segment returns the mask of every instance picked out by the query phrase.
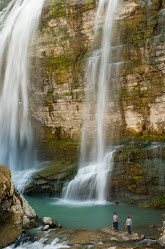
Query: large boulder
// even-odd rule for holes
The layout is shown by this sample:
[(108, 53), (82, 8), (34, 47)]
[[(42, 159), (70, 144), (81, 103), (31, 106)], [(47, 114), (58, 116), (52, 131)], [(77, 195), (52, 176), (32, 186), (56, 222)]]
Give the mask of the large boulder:
[[(57, 225), (56, 221), (52, 219), (49, 217), (44, 217), (43, 220), (44, 225), (49, 225), (51, 229), (52, 228), (56, 228), (57, 226)], [(59, 225), (58, 226), (59, 228)]]
[(24, 229), (38, 226), (39, 223), (39, 219), (34, 211), (29, 205), (28, 203), (16, 189), (11, 179), (11, 172), (6, 166), (0, 165), (0, 248), (9, 245), (15, 241), (21, 234)]
[(44, 225), (51, 225), (49, 226), (53, 225), (53, 220), (49, 217), (44, 217), (43, 220)]

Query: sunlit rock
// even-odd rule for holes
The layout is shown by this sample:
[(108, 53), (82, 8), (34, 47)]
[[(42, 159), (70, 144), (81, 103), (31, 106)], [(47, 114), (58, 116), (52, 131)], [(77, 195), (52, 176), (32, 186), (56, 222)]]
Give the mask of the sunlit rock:
[(44, 225), (52, 225), (53, 224), (53, 220), (49, 217), (44, 217), (43, 220)]
[(45, 225), (41, 230), (43, 231), (47, 231), (50, 227), (49, 225)]
[(0, 247), (4, 247), (14, 242), (21, 234), (24, 228), (31, 228), (39, 225), (39, 220), (36, 214), (19, 192), (15, 189), (14, 185), (11, 179), (11, 175), (10, 171), (6, 166), (0, 165)]

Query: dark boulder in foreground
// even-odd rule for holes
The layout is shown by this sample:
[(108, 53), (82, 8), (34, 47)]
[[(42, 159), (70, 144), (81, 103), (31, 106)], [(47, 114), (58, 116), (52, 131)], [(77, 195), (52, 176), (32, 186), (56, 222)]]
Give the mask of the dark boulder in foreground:
[(11, 244), (12, 243), (20, 236), (24, 229), (28, 228), (37, 227), (39, 224), (39, 219), (34, 211), (29, 205), (28, 203), (16, 189), (11, 179), (11, 172), (6, 166), (0, 165), (0, 248)]

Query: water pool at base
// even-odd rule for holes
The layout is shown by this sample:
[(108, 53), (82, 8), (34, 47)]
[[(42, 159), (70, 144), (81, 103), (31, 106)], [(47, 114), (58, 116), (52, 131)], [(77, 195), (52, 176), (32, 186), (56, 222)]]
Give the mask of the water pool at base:
[[(89, 229), (96, 230), (100, 228), (107, 227), (112, 227), (112, 217), (116, 211), (119, 218), (119, 229), (125, 229), (125, 222), (128, 215), (130, 216), (133, 222), (133, 226), (132, 228), (133, 232), (142, 233), (147, 237), (155, 238), (161, 233), (157, 229), (162, 227), (162, 222), (165, 218), (161, 215), (165, 212), (163, 210), (153, 209), (147, 209), (141, 208), (134, 206), (129, 206), (118, 204), (112, 204), (108, 203), (100, 205), (89, 203), (86, 204), (82, 203), (77, 203), (77, 205), (70, 204), (64, 203), (59, 199), (39, 197), (26, 197), (27, 200), (32, 207), (40, 218), (46, 217), (50, 217), (57, 221), (58, 223), (62, 224), (64, 228), (81, 229)], [(155, 224), (155, 228), (151, 228), (149, 227)]]

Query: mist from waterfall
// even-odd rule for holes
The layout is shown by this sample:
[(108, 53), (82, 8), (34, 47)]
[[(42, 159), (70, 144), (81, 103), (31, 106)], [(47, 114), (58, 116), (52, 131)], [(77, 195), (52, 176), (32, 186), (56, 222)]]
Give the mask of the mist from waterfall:
[(3, 164), (9, 167), (12, 172), (32, 168), (34, 161), (34, 155), (32, 147), (32, 133), (31, 124), (29, 119), (28, 102), (28, 87), (29, 82), (28, 77), (28, 68), (29, 62), (28, 55), (28, 51), (34, 37), (35, 37), (39, 22), (43, 5), (45, 0), (11, 0), (7, 7), (2, 11), (0, 13), (0, 149), (0, 164)]
[[(106, 199), (107, 182), (109, 173), (113, 170), (113, 166), (114, 147), (107, 149), (105, 145), (106, 135), (106, 125), (107, 105), (112, 99), (111, 86), (112, 88), (112, 75), (115, 70), (116, 78), (118, 78), (120, 64), (119, 60), (120, 54), (120, 46), (113, 46), (112, 41), (114, 33), (114, 17), (117, 12), (119, 5), (123, 1), (119, 0), (100, 0), (99, 3), (95, 21), (95, 36), (92, 53), (88, 60), (87, 67), (87, 84), (86, 89), (87, 89), (84, 112), (84, 121), (82, 131), (80, 165), (76, 177), (63, 188), (63, 200), (85, 200), (85, 201), (94, 199), (99, 202), (104, 202)], [(101, 44), (99, 44), (100, 36), (102, 37)], [(111, 60), (114, 55), (115, 51), (115, 60)]]

